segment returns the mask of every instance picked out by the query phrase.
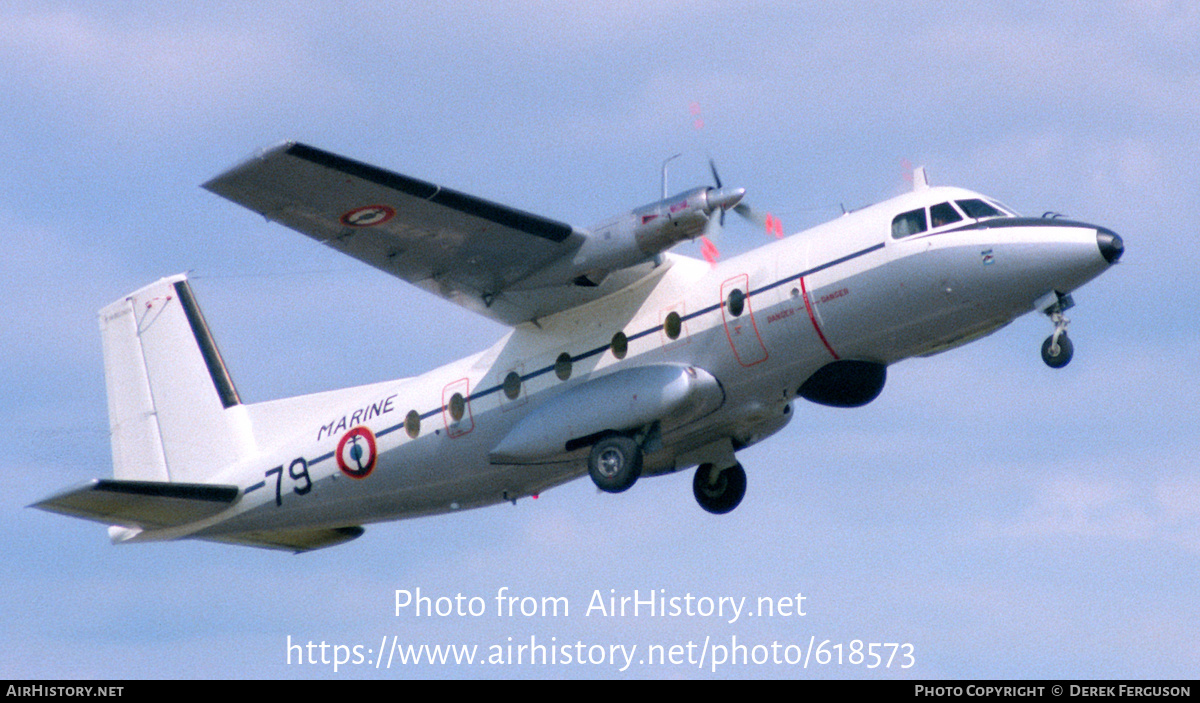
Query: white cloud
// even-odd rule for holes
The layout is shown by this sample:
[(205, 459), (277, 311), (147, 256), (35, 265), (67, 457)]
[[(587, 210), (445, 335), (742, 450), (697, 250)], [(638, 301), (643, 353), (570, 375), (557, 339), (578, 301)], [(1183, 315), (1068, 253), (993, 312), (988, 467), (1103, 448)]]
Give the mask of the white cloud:
[(80, 360), (98, 351), (98, 333), (94, 316), (100, 305), (95, 291), (111, 289), (124, 268), (98, 242), (70, 236), (58, 229), (53, 221), (42, 223), (29, 222), (0, 208), (0, 232), (4, 232), (0, 252), (3, 262), (0, 266), (7, 280), (0, 304), (0, 326), (6, 338), (8, 365), (29, 364), (41, 369), (55, 369), (60, 376), (73, 374)]
[(286, 102), (293, 86), (325, 83), (305, 57), (304, 43), (295, 36), (265, 30), (245, 22), (206, 23), (181, 21), (157, 21), (145, 16), (113, 16), (94, 11), (65, 9), (40, 11), (4, 11), (0, 17), (0, 64), (23, 90), (38, 93), (47, 104), (57, 105), (56, 118), (109, 138), (145, 139), (148, 135), (183, 131), (186, 125), (219, 124), (225, 115), (272, 107), (271, 102)]
[[(980, 522), (979, 535), (986, 540), (1000, 539), (1039, 543), (1064, 539), (1108, 540), (1174, 547), (1200, 554), (1200, 502), (1200, 482), (1190, 475), (1173, 473), (1144, 480), (1080, 469), (1076, 471), (1062, 471), (1047, 475), (1025, 474), (1009, 475), (1006, 479), (1017, 487), (1022, 507), (1008, 517)], [(1145, 472), (1153, 471), (1154, 460), (1149, 458), (1141, 468)]]

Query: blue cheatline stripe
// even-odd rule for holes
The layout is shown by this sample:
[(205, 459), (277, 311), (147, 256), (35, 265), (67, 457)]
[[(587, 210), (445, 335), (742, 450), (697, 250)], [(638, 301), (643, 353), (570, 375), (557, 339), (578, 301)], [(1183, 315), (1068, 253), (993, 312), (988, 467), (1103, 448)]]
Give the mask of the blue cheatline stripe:
[(770, 290), (779, 286), (792, 282), (835, 266), (874, 252), (884, 248), (884, 241), (854, 253), (787, 277), (751, 292), (748, 296), (753, 295)]
[[(785, 277), (763, 287), (747, 292), (747, 299), (780, 286), (885, 248), (885, 242), (874, 245), (804, 271)], [(723, 306), (723, 301), (681, 317), (682, 321), (690, 320), (719, 310)], [(596, 356), (608, 350), (611, 345), (604, 345), (571, 357), (572, 362)], [(503, 385), (499, 384), (473, 394), (464, 400), (468, 402), (481, 399), (502, 389)], [(522, 383), (555, 370), (554, 365), (550, 365), (521, 376)], [(630, 342), (655, 333), (662, 328), (660, 324), (626, 337)], [(398, 430), (404, 427), (404, 421), (376, 432), (375, 436), (382, 436)], [(421, 421), (439, 414), (444, 410), (441, 405), (420, 415)], [(309, 466), (333, 458), (334, 451), (308, 461)], [(262, 486), (261, 482), (246, 491), (254, 490)]]
[(656, 332), (661, 329), (661, 326), (657, 326), (632, 335), (627, 335), (627, 341), (631, 342), (652, 334)]
[(720, 309), (723, 304), (723, 300), (722, 302), (714, 304), (702, 309), (681, 317), (681, 321), (687, 321), (710, 313)]

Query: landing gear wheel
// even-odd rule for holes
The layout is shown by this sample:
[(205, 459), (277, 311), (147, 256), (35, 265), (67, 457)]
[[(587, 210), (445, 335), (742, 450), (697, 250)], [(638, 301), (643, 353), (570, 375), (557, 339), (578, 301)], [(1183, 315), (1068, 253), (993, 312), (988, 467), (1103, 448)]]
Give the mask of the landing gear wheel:
[(1071, 361), (1073, 354), (1073, 345), (1067, 336), (1067, 328), (1070, 322), (1063, 313), (1075, 305), (1074, 301), (1070, 294), (1057, 291), (1053, 291), (1035, 302), (1035, 307), (1041, 310), (1048, 316), (1055, 327), (1053, 334), (1044, 341), (1041, 351), (1043, 360), (1049, 367), (1057, 369), (1065, 366)]
[(703, 509), (714, 514), (727, 514), (738, 506), (744, 496), (746, 488), (746, 475), (742, 466), (737, 463), (713, 475), (714, 469), (712, 464), (702, 464), (697, 468), (693, 482), (693, 490), (696, 500)]
[(1049, 367), (1057, 369), (1066, 366), (1071, 360), (1073, 356), (1073, 345), (1064, 331), (1058, 335), (1057, 344), (1055, 344), (1055, 335), (1051, 335), (1044, 342), (1041, 349), (1041, 353), (1043, 360)]
[(611, 493), (623, 492), (632, 486), (640, 476), (642, 465), (642, 451), (633, 438), (623, 435), (614, 435), (604, 438), (593, 445), (588, 462), (589, 473), (593, 481), (600, 490)]

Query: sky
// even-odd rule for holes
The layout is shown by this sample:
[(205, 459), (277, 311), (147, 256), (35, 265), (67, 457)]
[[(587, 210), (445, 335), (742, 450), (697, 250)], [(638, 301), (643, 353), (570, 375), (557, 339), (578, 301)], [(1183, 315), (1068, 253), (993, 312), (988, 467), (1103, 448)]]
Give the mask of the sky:
[[(1200, 9), (1189, 0), (1085, 3), (636, 2), (211, 2), (202, 4), (12, 0), (0, 7), (0, 381), (0, 539), (7, 566), (0, 575), (0, 676), (7, 678), (1089, 678), (1192, 678), (1200, 667), (1200, 479), (1198, 283), (1188, 259), (1200, 230)], [(599, 494), (586, 478), (511, 505), (370, 526), (354, 543), (302, 555), (190, 541), (112, 547), (102, 526), (26, 508), (51, 493), (112, 471), (96, 311), (161, 276), (186, 271), (243, 399), (252, 402), (414, 375), (484, 348), (505, 330), (210, 194), (198, 185), (266, 146), (291, 139), (583, 227), (658, 198), (660, 162), (670, 156), (673, 188), (708, 184), (708, 157), (755, 208), (776, 213), (790, 233), (906, 190), (905, 169), (924, 164), (932, 183), (981, 190), (1029, 216), (1054, 211), (1120, 232), (1128, 250), (1119, 265), (1074, 293), (1072, 365), (1051, 371), (1038, 356), (1050, 322), (1033, 314), (968, 347), (891, 366), (883, 395), (865, 408), (841, 411), (798, 401), (793, 423), (767, 441), (738, 453), (750, 485), (739, 509), (719, 518), (695, 506), (690, 471), (641, 481), (624, 495)], [(474, 646), (483, 664), (377, 662), (373, 653), (391, 644)], [(675, 616), (601, 612), (600, 601), (656, 594), (696, 611)], [(481, 615), (396, 610), (397, 590), (431, 599), (483, 604)], [(717, 244), (727, 257), (769, 241), (733, 217)], [(738, 601), (794, 605), (786, 616), (702, 611)], [(499, 613), (498, 593), (527, 606), (563, 598), (567, 612)], [(521, 644), (548, 646), (556, 662), (515, 660)]]

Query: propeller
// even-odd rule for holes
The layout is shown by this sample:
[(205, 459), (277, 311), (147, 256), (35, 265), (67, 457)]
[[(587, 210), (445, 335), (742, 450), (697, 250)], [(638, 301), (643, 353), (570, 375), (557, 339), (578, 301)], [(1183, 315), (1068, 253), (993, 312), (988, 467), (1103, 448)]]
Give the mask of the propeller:
[(756, 211), (743, 201), (745, 189), (741, 188), (725, 190), (714, 160), (710, 156), (709, 161), (710, 169), (716, 189), (709, 192), (708, 199), (714, 210), (719, 209), (719, 217), (710, 217), (702, 238), (701, 253), (710, 264), (715, 264), (719, 256), (719, 252), (709, 235), (715, 238), (724, 226), (725, 212), (732, 208), (737, 214), (753, 224), (763, 227), (768, 234), (781, 239), (783, 234), (781, 221), (769, 213), (764, 215)]

